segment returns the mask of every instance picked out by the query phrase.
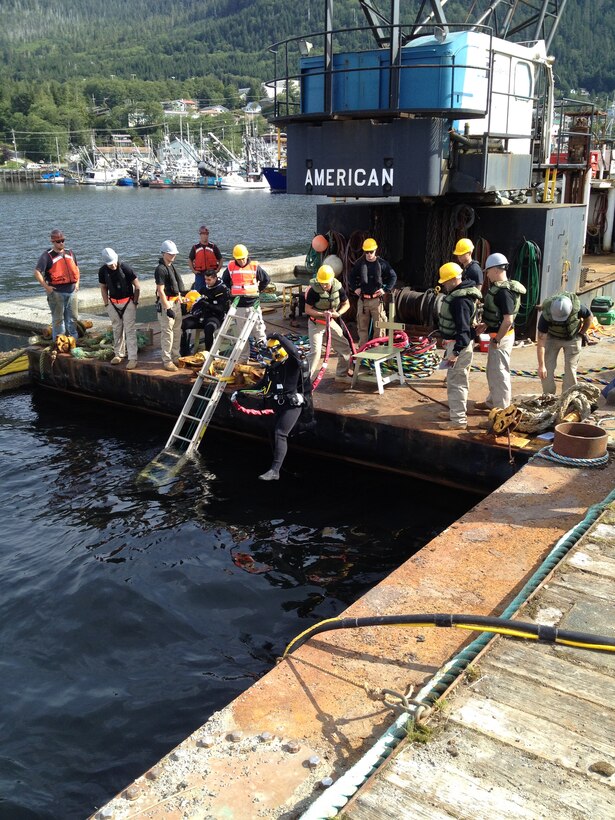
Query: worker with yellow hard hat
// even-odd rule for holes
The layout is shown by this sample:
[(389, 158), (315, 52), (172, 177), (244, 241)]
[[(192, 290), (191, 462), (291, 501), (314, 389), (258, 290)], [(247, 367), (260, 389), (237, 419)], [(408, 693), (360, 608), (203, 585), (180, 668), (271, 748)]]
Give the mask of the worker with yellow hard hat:
[(457, 258), (457, 262), (463, 269), (464, 279), (473, 281), (480, 289), (484, 281), (483, 272), (478, 262), (471, 257), (475, 247), (473, 243), (469, 238), (464, 237), (458, 240), (453, 251), (453, 255)]
[(311, 352), (310, 361), (310, 371), (313, 380), (319, 369), (323, 343), (328, 322), (334, 348), (338, 356), (336, 371), (336, 379), (345, 380), (351, 375), (350, 364), (351, 347), (338, 320), (349, 309), (350, 305), (347, 294), (329, 265), (323, 264), (318, 270), (316, 276), (311, 280), (305, 295), (305, 311), (308, 317), (308, 328)]
[[(270, 284), (270, 278), (264, 269), (255, 261), (250, 258), (248, 248), (243, 244), (236, 244), (232, 251), (233, 258), (229, 263), (222, 275), (222, 281), (229, 288), (232, 299), (239, 297), (236, 315), (240, 317), (246, 317), (249, 308), (255, 306), (259, 295)], [(264, 347), (266, 343), (266, 327), (259, 304), (257, 308), (257, 319), (253, 329), (253, 335), (257, 343)]]
[(394, 289), (397, 279), (397, 275), (388, 262), (377, 255), (378, 246), (376, 241), (372, 237), (365, 239), (362, 245), (363, 255), (355, 264), (349, 273), (349, 287), (359, 298), (359, 303), (357, 309), (357, 324), (359, 349), (372, 337), (379, 335), (376, 326), (385, 322), (387, 318), (384, 308), (384, 298), (386, 293)]
[(453, 261), (440, 266), (438, 284), (445, 294), (440, 306), (438, 321), (440, 332), (446, 343), (443, 365), (447, 370), (447, 393), (449, 412), (438, 413), (439, 418), (447, 420), (439, 424), (440, 429), (455, 430), (465, 430), (467, 426), (467, 403), (469, 384), (469, 373), (472, 363), (475, 334), (473, 328), (481, 295), (480, 291), (472, 280), (466, 280), (461, 266)]

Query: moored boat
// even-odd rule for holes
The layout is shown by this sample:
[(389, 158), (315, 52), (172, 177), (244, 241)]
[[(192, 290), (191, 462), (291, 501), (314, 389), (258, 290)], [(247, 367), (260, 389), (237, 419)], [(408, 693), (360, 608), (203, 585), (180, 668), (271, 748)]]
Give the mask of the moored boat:
[(57, 171), (48, 172), (41, 174), (41, 177), (36, 181), (40, 183), (53, 184), (62, 184), (66, 181), (63, 175), (59, 170), (55, 170)]
[(81, 180), (82, 184), (99, 185), (116, 185), (119, 179), (125, 178), (129, 175), (126, 169), (109, 166), (107, 167), (87, 167)]
[(262, 174), (269, 184), (272, 192), (286, 192), (287, 188), (286, 167), (268, 166), (263, 166), (261, 169)]
[(252, 173), (242, 176), (236, 172), (232, 172), (221, 176), (219, 182), (219, 188), (227, 190), (270, 190), (269, 182), (260, 174)]

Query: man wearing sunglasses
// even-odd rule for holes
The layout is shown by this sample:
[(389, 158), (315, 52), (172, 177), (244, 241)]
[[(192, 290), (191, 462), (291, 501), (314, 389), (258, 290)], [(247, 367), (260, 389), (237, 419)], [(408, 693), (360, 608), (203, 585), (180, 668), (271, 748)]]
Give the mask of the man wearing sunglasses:
[(52, 335), (54, 342), (58, 336), (65, 334), (77, 338), (77, 331), (76, 324), (78, 313), (78, 306), (77, 295), (79, 284), (80, 273), (74, 253), (70, 250), (65, 250), (65, 238), (63, 232), (55, 228), (50, 235), (52, 247), (43, 253), (38, 260), (34, 274), (36, 279), (46, 292), (52, 318)]

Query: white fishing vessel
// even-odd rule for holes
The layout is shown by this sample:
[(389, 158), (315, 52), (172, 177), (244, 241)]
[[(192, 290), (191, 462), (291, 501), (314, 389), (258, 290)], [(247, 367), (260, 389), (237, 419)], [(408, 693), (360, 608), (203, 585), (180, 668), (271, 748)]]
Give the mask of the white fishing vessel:
[(222, 189), (243, 191), (248, 190), (270, 190), (269, 182), (259, 173), (250, 173), (242, 175), (234, 171), (220, 177), (218, 183), (218, 187)]
[(110, 166), (97, 167), (87, 166), (81, 180), (82, 184), (99, 185), (116, 185), (120, 179), (126, 178), (129, 174), (127, 168), (118, 168)]

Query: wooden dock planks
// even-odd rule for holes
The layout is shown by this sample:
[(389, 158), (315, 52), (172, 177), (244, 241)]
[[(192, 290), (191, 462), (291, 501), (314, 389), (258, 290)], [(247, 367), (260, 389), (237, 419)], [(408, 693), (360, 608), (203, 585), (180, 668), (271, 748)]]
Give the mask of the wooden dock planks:
[[(615, 818), (615, 654), (498, 638), (475, 668), (476, 679), (457, 687), (433, 724), (434, 733), (425, 745), (405, 743), (342, 810), (348, 820), (423, 818), (471, 818), (475, 820), (502, 818), (553, 818), (559, 820)], [(615, 511), (611, 507), (575, 547), (549, 580), (519, 613), (519, 619), (553, 623), (564, 628), (614, 636)], [(597, 763), (604, 773), (591, 770)]]

